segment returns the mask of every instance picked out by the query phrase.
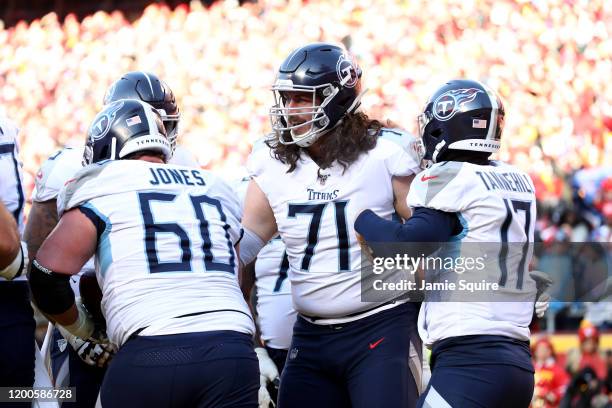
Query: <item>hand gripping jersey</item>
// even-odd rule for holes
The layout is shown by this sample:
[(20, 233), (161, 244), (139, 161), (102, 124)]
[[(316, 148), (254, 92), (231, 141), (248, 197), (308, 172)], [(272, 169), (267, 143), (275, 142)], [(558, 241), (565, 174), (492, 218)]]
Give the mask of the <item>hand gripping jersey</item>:
[[(483, 256), (488, 259), (484, 272), (488, 282), (499, 283), (499, 295), (491, 294), (491, 301), (471, 302), (463, 292), (460, 303), (451, 301), (460, 292), (454, 292), (447, 298), (433, 299), (426, 297), (419, 316), (420, 337), (429, 345), (444, 338), (467, 335), (501, 335), (523, 340), (529, 340), (529, 326), (532, 317), (535, 294), (535, 283), (528, 276), (527, 269), (531, 255), (531, 249), (517, 251), (513, 249), (531, 248), (527, 244), (533, 242), (534, 226), (536, 218), (536, 205), (533, 182), (525, 173), (509, 165), (496, 161), (489, 165), (478, 165), (461, 162), (443, 162), (435, 164), (414, 179), (407, 200), (409, 206), (430, 208), (457, 214), (464, 230), (454, 238), (459, 256)], [(466, 275), (477, 273), (475, 269), (465, 271)], [(510, 250), (504, 255), (502, 242)]]
[(99, 234), (96, 256), (96, 274), (103, 294), (102, 307), (107, 323), (107, 331), (112, 343), (122, 345), (131, 334), (142, 328), (141, 335), (157, 335), (218, 330), (230, 330), (253, 334), (253, 322), (237, 282), (238, 261), (234, 247), (241, 235), (240, 219), (241, 211), (237, 197), (228, 185), (210, 173), (198, 169), (133, 160), (96, 163), (79, 171), (62, 190), (58, 198), (58, 214), (79, 207), (96, 224)]
[[(294, 172), (287, 173), (287, 166), (271, 157), (269, 149), (257, 149), (249, 159), (248, 168), (255, 181), (267, 197), (275, 216), (279, 233), (286, 246), (294, 308), (303, 315), (333, 319), (344, 317), (374, 308), (384, 303), (362, 302), (361, 297), (361, 252), (353, 226), (355, 218), (362, 210), (369, 208), (389, 220), (394, 212), (391, 177), (412, 175), (419, 170), (419, 159), (385, 137), (381, 137), (374, 149), (362, 155), (346, 170), (336, 164), (324, 171), (304, 153)], [(384, 130), (399, 138), (402, 133), (394, 130)], [(410, 135), (404, 134), (406, 139), (414, 140)]]
[(19, 159), (18, 128), (12, 121), (6, 118), (0, 118), (0, 200), (13, 215), (18, 225), (20, 234), (23, 234), (24, 225), (23, 212), (25, 200), (24, 195), (23, 184), (22, 165)]

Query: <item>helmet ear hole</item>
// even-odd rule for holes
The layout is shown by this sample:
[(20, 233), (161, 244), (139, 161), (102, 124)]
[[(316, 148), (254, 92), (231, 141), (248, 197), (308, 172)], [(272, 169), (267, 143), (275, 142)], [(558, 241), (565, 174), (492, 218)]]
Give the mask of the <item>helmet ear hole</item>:
[(101, 152), (100, 157), (107, 158), (109, 158), (109, 147), (110, 146), (106, 145), (102, 148)]
[(436, 129), (435, 129), (429, 134), (433, 137), (437, 139), (438, 138), (442, 135), (442, 130), (438, 128)]

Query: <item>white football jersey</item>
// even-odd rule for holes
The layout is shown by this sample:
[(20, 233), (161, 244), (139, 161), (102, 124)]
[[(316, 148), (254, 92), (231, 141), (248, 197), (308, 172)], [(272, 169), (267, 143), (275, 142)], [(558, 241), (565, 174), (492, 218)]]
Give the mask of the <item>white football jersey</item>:
[(18, 225), (20, 234), (23, 234), (24, 224), (24, 217), (23, 213), (25, 200), (23, 185), (23, 177), (22, 164), (19, 158), (19, 151), (18, 134), (19, 130), (13, 121), (0, 117), (0, 199), (10, 213), (12, 213)]
[[(37, 174), (35, 181), (35, 186), (32, 196), (32, 201), (41, 202), (56, 199), (60, 190), (67, 181), (79, 170), (83, 168), (83, 147), (76, 148), (66, 147), (49, 157), (42, 165)], [(199, 167), (198, 163), (190, 152), (183, 147), (177, 146), (174, 155), (169, 163), (183, 166), (194, 167)]]
[[(481, 256), (485, 267), (479, 273), (476, 268), (465, 271), (466, 275), (485, 277), (487, 282), (500, 284), (498, 291), (483, 295), (482, 301), (468, 301), (466, 292), (453, 292), (449, 295), (431, 294), (442, 298), (426, 298), (419, 315), (419, 328), (421, 337), (428, 346), (444, 338), (468, 335), (502, 335), (523, 340), (529, 340), (529, 326), (533, 312), (533, 301), (535, 297), (535, 283), (528, 275), (527, 269), (531, 256), (532, 248), (524, 252), (512, 250), (512, 256), (500, 262), (502, 243), (514, 243), (510, 248), (523, 248), (523, 243), (532, 243), (536, 218), (536, 203), (533, 183), (527, 174), (510, 165), (495, 161), (490, 165), (478, 165), (461, 162), (441, 162), (424, 171), (414, 179), (407, 200), (408, 206), (429, 208), (457, 214), (464, 230), (453, 239), (457, 246), (455, 255), (470, 257)], [(459, 296), (465, 301), (453, 302), (453, 296)]]
[(36, 202), (43, 202), (57, 199), (59, 192), (66, 182), (76, 174), (76, 172), (83, 168), (82, 164), (83, 156), (83, 148), (69, 148), (67, 147), (51, 155), (42, 165), (37, 173), (35, 180), (35, 187), (32, 196), (32, 200)]
[(296, 317), (296, 313), (293, 307), (291, 293), (291, 285), (288, 278), (289, 261), (283, 243), (279, 236), (269, 242), (259, 253), (255, 262), (255, 266), (257, 297), (257, 306), (258, 322), (262, 338), (267, 346), (277, 349), (289, 349), (291, 342), (292, 332)]
[[(75, 148), (67, 147), (51, 155), (43, 164), (37, 173), (35, 180), (35, 187), (32, 193), (32, 201), (37, 202), (43, 202), (57, 199), (59, 192), (66, 182), (72, 178), (77, 172), (83, 168), (83, 147)], [(184, 148), (177, 146), (175, 153), (170, 163), (188, 166), (197, 166), (197, 163), (191, 154)], [(94, 260), (92, 257), (84, 266), (78, 274), (71, 277), (71, 286), (77, 297), (79, 296), (79, 283), (80, 277), (83, 273), (94, 269)]]
[(96, 274), (103, 293), (102, 307), (107, 323), (107, 332), (113, 342), (121, 346), (133, 332), (143, 328), (141, 335), (157, 335), (218, 330), (231, 330), (252, 334), (254, 328), (250, 312), (239, 288), (237, 279), (238, 261), (234, 247), (241, 236), (241, 209), (236, 195), (227, 184), (209, 172), (187, 167), (152, 163), (136, 160), (99, 162), (80, 170), (62, 190), (58, 198), (58, 213), (78, 207), (97, 223), (99, 235), (96, 257)]
[[(369, 208), (389, 220), (394, 212), (392, 177), (412, 175), (419, 170), (420, 159), (395, 143), (381, 136), (375, 148), (363, 154), (346, 170), (336, 163), (323, 171), (307, 154), (303, 154), (293, 172), (287, 173), (288, 166), (272, 158), (269, 149), (260, 149), (254, 152), (249, 160), (248, 167), (252, 177), (267, 197), (275, 216), (279, 234), (285, 244), (290, 267), (289, 272), (295, 309), (304, 315), (329, 319), (341, 318), (375, 308), (386, 302), (362, 302), (361, 283), (361, 250), (353, 227), (355, 219), (361, 211)], [(393, 129), (394, 134), (402, 133)]]

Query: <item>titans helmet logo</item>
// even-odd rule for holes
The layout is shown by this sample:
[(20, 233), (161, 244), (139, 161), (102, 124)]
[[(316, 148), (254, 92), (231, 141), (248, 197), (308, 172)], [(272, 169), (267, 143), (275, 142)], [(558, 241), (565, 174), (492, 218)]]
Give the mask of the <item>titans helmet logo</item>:
[(96, 118), (89, 131), (89, 137), (94, 140), (100, 140), (107, 134), (110, 129), (116, 114), (122, 107), (123, 107), (124, 103), (122, 100), (115, 102), (108, 106), (103, 113)]
[(349, 55), (343, 54), (338, 60), (336, 66), (336, 71), (341, 85), (348, 88), (352, 88), (356, 85), (359, 78), (360, 72), (360, 68), (355, 64), (353, 60)]
[(461, 111), (464, 105), (465, 104), (474, 100), (479, 93), (483, 93), (482, 90), (474, 88), (468, 88), (466, 89), (461, 89), (451, 90), (444, 93), (437, 98), (436, 99), (433, 104), (433, 114), (435, 118), (441, 121), (446, 121), (452, 118), (457, 112)]

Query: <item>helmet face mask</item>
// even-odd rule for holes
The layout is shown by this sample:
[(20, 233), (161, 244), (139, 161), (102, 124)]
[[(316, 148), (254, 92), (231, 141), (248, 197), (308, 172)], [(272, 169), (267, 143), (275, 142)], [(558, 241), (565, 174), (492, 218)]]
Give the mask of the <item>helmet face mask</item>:
[(158, 111), (146, 103), (134, 99), (114, 101), (95, 116), (88, 131), (87, 140), (84, 151), (83, 164), (87, 165), (107, 160), (117, 160), (124, 159), (133, 153), (142, 152), (157, 152), (164, 156), (164, 161), (168, 161), (172, 154), (170, 143), (167, 138), (165, 129)]
[[(280, 133), (286, 132), (290, 132), (291, 140), (280, 137), (279, 142), (283, 144), (297, 144), (302, 147), (308, 147), (316, 140), (317, 136), (324, 133), (330, 124), (330, 120), (324, 109), (337, 93), (338, 89), (333, 89), (331, 85), (327, 84), (312, 87), (302, 86), (286, 87), (288, 86), (280, 84), (275, 84), (272, 88), (275, 100), (275, 104), (270, 110), (273, 131)], [(287, 93), (298, 94), (304, 94), (304, 99), (311, 100), (310, 106), (289, 107)], [(319, 95), (330, 95), (322, 99)]]
[[(324, 43), (313, 43), (300, 48), (292, 52), (282, 64), (278, 72), (276, 80), (272, 87), (275, 103), (269, 111), (272, 128), (281, 144), (296, 144), (301, 147), (311, 146), (320, 137), (341, 123), (346, 115), (354, 112), (359, 107), (361, 95), (359, 83), (361, 75), (361, 70), (341, 47)], [(297, 107), (289, 106), (287, 94), (304, 94), (303, 100), (312, 100), (310, 106), (304, 103)]]
[(133, 99), (145, 102), (157, 109), (165, 126), (168, 138), (174, 153), (178, 136), (178, 125), (180, 118), (180, 113), (173, 92), (165, 82), (160, 79), (154, 74), (140, 71), (134, 71), (125, 74), (108, 88), (103, 101), (104, 105), (122, 99)]
[(157, 109), (160, 114), (164, 127), (165, 127), (168, 139), (171, 145), (172, 151), (174, 153), (178, 137), (178, 134), (180, 115), (178, 112), (174, 114), (167, 114), (164, 109)]
[(430, 160), (434, 163), (445, 160), (445, 156), (452, 156), (454, 160), (461, 160), (463, 155), (467, 162), (473, 157), (485, 158), (499, 150), (501, 136), (504, 124), (504, 107), (498, 95), (485, 85), (477, 81), (465, 80), (453, 80), (440, 87), (429, 99), (423, 111), (418, 117), (418, 128), (425, 147), (425, 159)]

